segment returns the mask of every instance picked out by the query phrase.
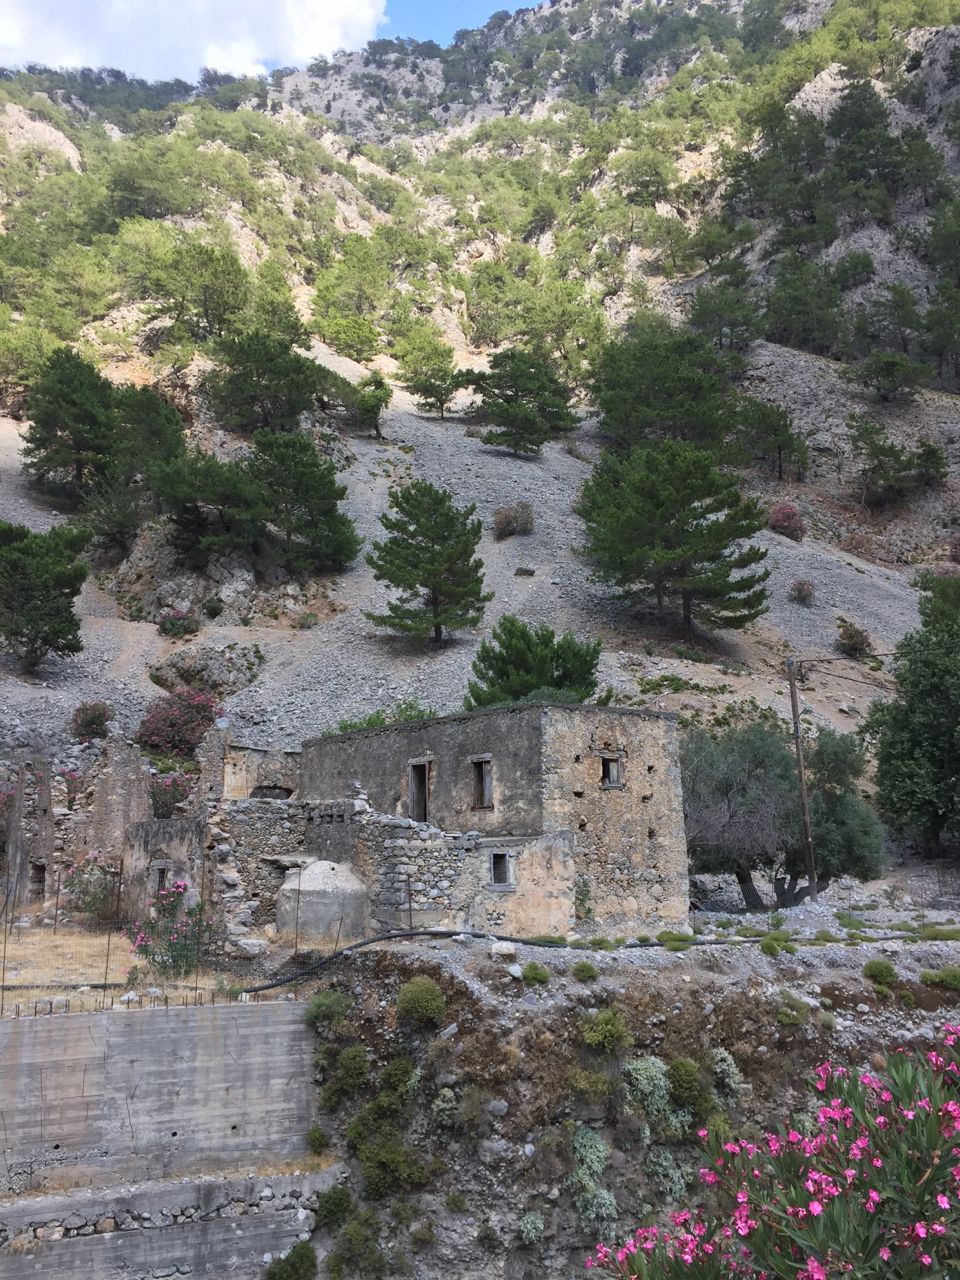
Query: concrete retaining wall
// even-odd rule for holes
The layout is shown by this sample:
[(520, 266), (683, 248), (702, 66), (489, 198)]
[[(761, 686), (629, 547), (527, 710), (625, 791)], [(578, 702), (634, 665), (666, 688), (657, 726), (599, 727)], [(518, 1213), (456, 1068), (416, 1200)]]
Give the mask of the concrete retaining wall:
[(305, 1135), (313, 1120), (313, 1036), (304, 1023), (303, 1004), (285, 1002), (109, 1012), (0, 1021), (0, 1194), (30, 1189), (96, 1185), (173, 1176), (299, 1156), (306, 1152)]

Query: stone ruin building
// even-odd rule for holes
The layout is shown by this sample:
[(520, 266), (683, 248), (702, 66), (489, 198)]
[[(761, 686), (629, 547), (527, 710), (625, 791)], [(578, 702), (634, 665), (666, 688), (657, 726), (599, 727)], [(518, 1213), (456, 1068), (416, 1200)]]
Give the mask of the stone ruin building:
[(130, 744), (111, 736), (95, 753), (71, 808), (63, 801), (61, 781), (33, 762), (22, 764), (8, 822), (6, 878), (19, 884), (20, 901), (49, 897), (56, 872), (91, 850), (124, 865), (124, 909), (135, 912), (172, 879), (184, 879), (208, 904), (226, 955), (256, 957), (274, 936), (347, 942), (390, 927), (446, 927), (531, 936), (581, 930), (622, 932), (685, 922), (688, 909), (688, 875), (675, 721), (668, 715), (615, 707), (524, 704), (312, 739), (297, 753), (230, 744), (224, 731), (211, 731), (203, 745), (198, 787), (174, 818), (153, 818), (149, 797), (149, 768)]

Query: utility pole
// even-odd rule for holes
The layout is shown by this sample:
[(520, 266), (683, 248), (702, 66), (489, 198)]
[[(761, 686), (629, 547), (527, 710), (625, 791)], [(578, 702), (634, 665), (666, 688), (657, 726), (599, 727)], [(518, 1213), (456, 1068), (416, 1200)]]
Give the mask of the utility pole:
[(786, 667), (789, 684), (801, 809), (804, 835), (807, 873), (810, 889), (809, 899), (814, 905), (818, 901), (816, 872), (813, 842), (805, 774), (794, 658), (788, 657), (786, 661)]

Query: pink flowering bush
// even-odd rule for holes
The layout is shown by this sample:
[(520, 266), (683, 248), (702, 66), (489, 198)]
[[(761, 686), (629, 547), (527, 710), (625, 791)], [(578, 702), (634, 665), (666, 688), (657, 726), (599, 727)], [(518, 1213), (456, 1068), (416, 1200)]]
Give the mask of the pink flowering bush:
[(220, 709), (215, 699), (208, 694), (187, 690), (170, 693), (157, 699), (149, 705), (135, 736), (135, 741), (146, 750), (165, 755), (184, 757), (192, 756), (219, 713)]
[(781, 502), (771, 507), (768, 513), (767, 524), (770, 530), (797, 542), (802, 541), (806, 531), (805, 523), (799, 510), (793, 503)]
[(131, 942), (131, 954), (157, 974), (168, 977), (182, 977), (195, 968), (210, 931), (200, 903), (187, 908), (185, 900), (188, 890), (187, 881), (177, 880), (168, 888), (160, 889), (149, 905), (146, 917), (127, 926), (127, 934)]
[(669, 1226), (642, 1227), (619, 1248), (599, 1244), (585, 1265), (603, 1274), (633, 1280), (725, 1280), (729, 1276), (760, 1280), (904, 1280), (960, 1277), (960, 1069), (957, 1050), (960, 1027), (947, 1025), (940, 1052), (898, 1051), (888, 1057), (880, 1074), (853, 1074), (828, 1062), (818, 1067), (813, 1085), (820, 1096), (816, 1122), (809, 1135), (791, 1127), (767, 1134), (760, 1143), (728, 1140), (701, 1130), (707, 1156), (699, 1177), (715, 1198), (715, 1213), (690, 1208), (672, 1215)]
[(67, 807), (72, 811), (82, 788), (83, 778), (81, 773), (74, 769), (60, 769), (57, 775), (64, 783), (66, 791)]
[(101, 701), (80, 703), (72, 714), (70, 724), (71, 733), (78, 742), (87, 742), (107, 737), (107, 725), (114, 715), (113, 707), (108, 703)]
[(183, 772), (177, 772), (169, 774), (154, 776), (151, 781), (150, 789), (154, 818), (168, 818), (174, 815), (177, 805), (188, 798), (192, 793), (196, 780), (194, 776)]

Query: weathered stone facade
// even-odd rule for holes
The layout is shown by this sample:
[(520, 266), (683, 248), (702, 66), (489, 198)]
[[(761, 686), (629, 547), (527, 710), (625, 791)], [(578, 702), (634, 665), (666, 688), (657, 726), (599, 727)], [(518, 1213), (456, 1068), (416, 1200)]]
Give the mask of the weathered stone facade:
[(675, 727), (672, 718), (630, 709), (537, 704), (491, 710), (313, 740), (304, 745), (297, 801), (309, 811), (306, 854), (350, 864), (371, 889), (374, 916), (380, 924), (412, 922), (533, 932), (567, 932), (574, 924), (574, 903), (599, 926), (682, 922), (687, 914), (687, 864)]

